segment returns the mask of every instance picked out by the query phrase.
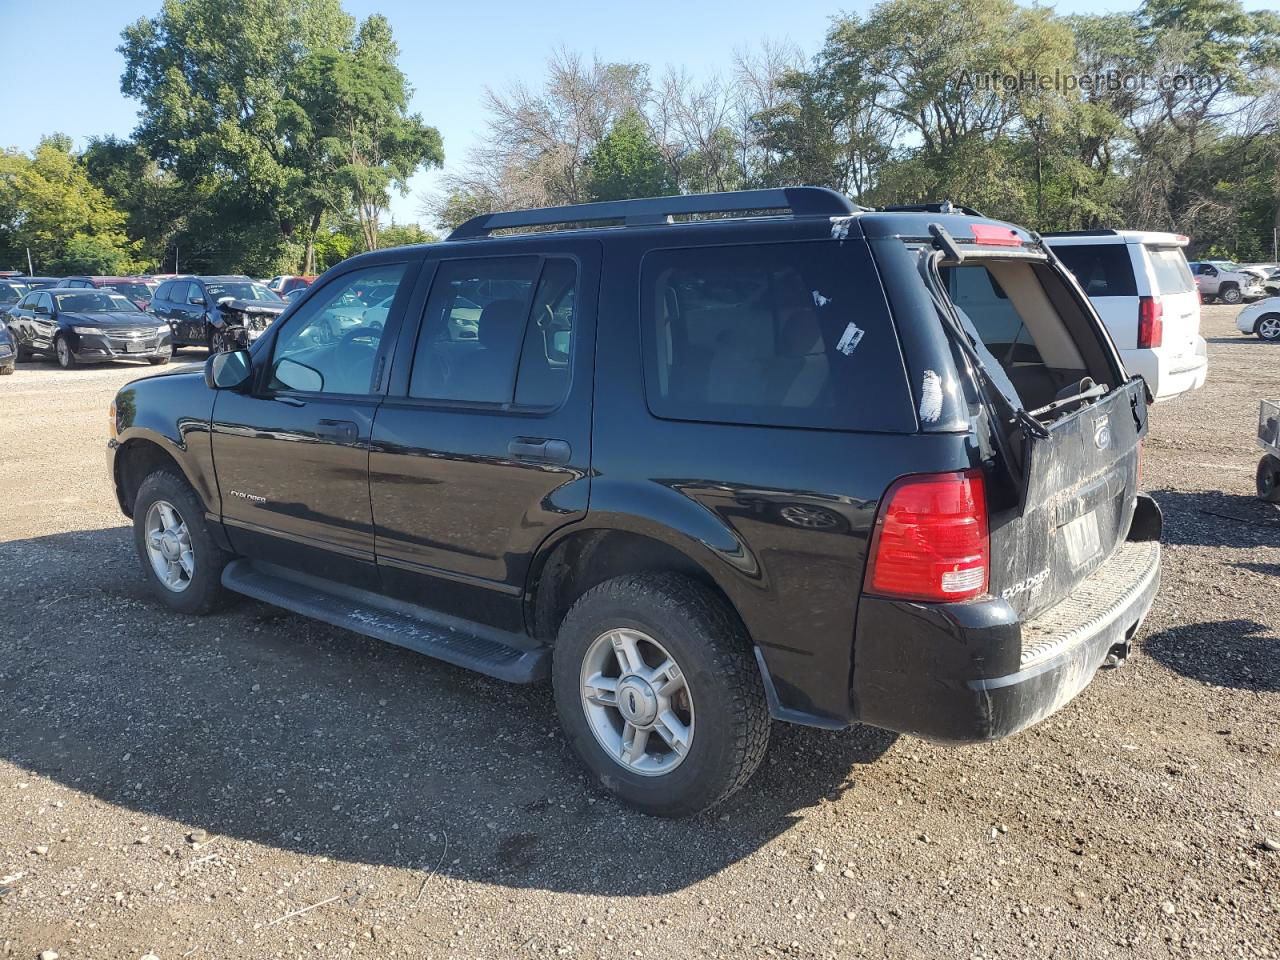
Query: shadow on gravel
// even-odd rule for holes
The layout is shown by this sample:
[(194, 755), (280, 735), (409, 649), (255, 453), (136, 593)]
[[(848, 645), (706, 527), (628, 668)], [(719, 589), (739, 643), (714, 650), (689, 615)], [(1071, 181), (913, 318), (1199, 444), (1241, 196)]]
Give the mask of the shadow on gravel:
[[(776, 725), (769, 755), (754, 780), (717, 812), (691, 821), (662, 821), (630, 812), (593, 787), (561, 738), (548, 686), (510, 686), (246, 600), (217, 615), (196, 619), (163, 612), (148, 595), (125, 526), (108, 530), (54, 535), (0, 544), (0, 757), (120, 809), (95, 814), (130, 823), (133, 810), (167, 818), (175, 824), (155, 831), (156, 842), (178, 846), (191, 828), (209, 831), (211, 853), (231, 838), (356, 863), (411, 868), (512, 887), (611, 895), (660, 894), (685, 888), (754, 853), (800, 818), (804, 809), (861, 788), (862, 770), (892, 746), (894, 735), (864, 727), (836, 734)], [(95, 828), (92, 819), (71, 826), (89, 837)]]
[(1263, 692), (1280, 691), (1280, 639), (1271, 627), (1250, 620), (1232, 619), (1171, 628), (1146, 638), (1141, 645), (1145, 652), (1179, 674), (1212, 685)]
[(1215, 491), (1193, 492), (1170, 490), (1155, 490), (1150, 493), (1157, 500), (1164, 514), (1162, 542), (1181, 545), (1223, 547), (1280, 546), (1280, 510), (1251, 496), (1244, 496)]

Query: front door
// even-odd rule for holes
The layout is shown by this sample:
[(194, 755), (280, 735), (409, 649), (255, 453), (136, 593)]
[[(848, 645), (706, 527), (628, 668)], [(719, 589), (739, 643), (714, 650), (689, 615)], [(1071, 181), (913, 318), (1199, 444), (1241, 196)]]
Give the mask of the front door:
[[(579, 240), (540, 243), (541, 255), (499, 254), (437, 261), (430, 293), (415, 332), (407, 321), (393, 372), (391, 388), (376, 416), (369, 464), (378, 560), (385, 592), (441, 611), (508, 630), (522, 627), (520, 599), (534, 551), (555, 528), (581, 518), (588, 507), (593, 347), (600, 256), (598, 243)], [(484, 252), (498, 253), (500, 241), (485, 241)]]
[[(355, 269), (334, 277), (254, 351), (253, 388), (247, 392), (219, 391), (214, 409), (212, 444), (224, 523), (235, 550), (248, 556), (365, 588), (376, 587), (368, 480), (368, 457), (371, 429), (380, 398), (379, 378), (394, 331), (419, 264), (403, 260)], [(397, 291), (392, 311), (338, 329), (336, 310), (349, 315), (352, 298), (371, 286), (384, 298), (388, 287)]]

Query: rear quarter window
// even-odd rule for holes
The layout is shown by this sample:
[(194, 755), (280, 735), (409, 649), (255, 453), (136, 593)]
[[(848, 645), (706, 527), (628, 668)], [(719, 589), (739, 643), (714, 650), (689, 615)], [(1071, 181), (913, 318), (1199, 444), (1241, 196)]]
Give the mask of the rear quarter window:
[(1195, 290), (1195, 282), (1181, 248), (1149, 247), (1145, 249), (1152, 267), (1157, 293), (1166, 294), (1187, 293)]
[(904, 432), (915, 430), (914, 412), (897, 337), (866, 244), (822, 241), (655, 250), (642, 263), (641, 311), (646, 393), (650, 410), (660, 418), (769, 426)]
[(1137, 292), (1132, 263), (1127, 243), (1107, 243), (1056, 245), (1050, 243), (1053, 252), (1075, 276), (1087, 295), (1091, 297), (1114, 296), (1136, 296)]

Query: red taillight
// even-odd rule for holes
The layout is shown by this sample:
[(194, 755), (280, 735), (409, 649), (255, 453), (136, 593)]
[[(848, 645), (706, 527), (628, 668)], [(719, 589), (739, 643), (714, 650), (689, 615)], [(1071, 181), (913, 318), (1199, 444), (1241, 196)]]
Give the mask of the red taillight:
[(872, 539), (866, 584), (868, 592), (880, 596), (922, 601), (955, 601), (969, 599), (985, 593), (988, 584), (989, 548), (985, 485), (980, 470), (967, 472), (912, 476), (895, 481), (884, 496)]
[(1148, 296), (1142, 296), (1139, 300), (1139, 309), (1137, 343), (1138, 348), (1157, 348), (1161, 346), (1163, 335), (1162, 306), (1156, 298)]

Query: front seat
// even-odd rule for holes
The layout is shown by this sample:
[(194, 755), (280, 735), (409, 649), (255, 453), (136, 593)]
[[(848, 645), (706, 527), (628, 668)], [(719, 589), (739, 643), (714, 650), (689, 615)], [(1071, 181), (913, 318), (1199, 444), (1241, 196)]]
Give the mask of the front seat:
[(523, 300), (506, 299), (494, 301), (483, 308), (478, 320), (477, 347), (457, 359), (449, 379), (449, 399), (483, 402), (510, 402), (512, 398), (516, 360), (523, 337), (527, 306)]

